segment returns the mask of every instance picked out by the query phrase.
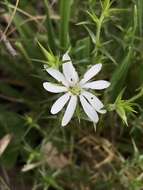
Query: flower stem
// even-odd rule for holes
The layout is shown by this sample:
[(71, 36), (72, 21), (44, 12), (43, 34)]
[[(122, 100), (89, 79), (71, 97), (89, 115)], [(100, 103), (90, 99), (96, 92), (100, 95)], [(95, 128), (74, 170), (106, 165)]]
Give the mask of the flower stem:
[(97, 48), (100, 47), (100, 37), (102, 25), (104, 18), (104, 12), (103, 12), (100, 17), (99, 20), (98, 24), (97, 25), (96, 39), (96, 44)]
[(136, 95), (129, 99), (128, 102), (133, 102), (137, 100), (138, 99), (143, 96), (143, 88), (141, 88), (140, 92)]

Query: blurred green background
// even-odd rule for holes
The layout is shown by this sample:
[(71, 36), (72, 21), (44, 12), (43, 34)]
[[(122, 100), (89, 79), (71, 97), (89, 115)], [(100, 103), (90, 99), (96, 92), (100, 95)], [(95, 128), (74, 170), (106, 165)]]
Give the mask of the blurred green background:
[[(0, 2), (0, 140), (0, 189), (5, 190), (115, 190), (143, 190), (143, 106), (142, 96), (143, 92), (142, 88), (143, 82), (143, 0), (43, 0), (39, 1), (33, 0), (30, 1), (26, 0), (4, 0)], [(86, 71), (88, 67), (99, 62), (103, 63), (103, 69), (98, 78), (103, 78), (109, 80), (112, 84), (109, 90), (102, 93), (101, 97), (106, 106), (109, 111), (106, 115), (101, 116), (95, 133), (93, 124), (87, 120), (81, 111), (80, 115), (81, 119), (79, 124), (77, 117), (74, 117), (69, 125), (62, 129), (60, 125), (62, 113), (56, 116), (50, 115), (50, 107), (57, 96), (46, 92), (42, 85), (43, 81), (47, 81), (52, 80), (43, 69), (43, 63), (52, 64), (59, 64), (60, 70), (61, 56), (69, 49), (74, 64), (81, 76)], [(122, 102), (120, 101), (115, 109), (110, 109), (123, 89)], [(38, 44), (39, 41), (52, 57), (52, 60), (44, 55)], [(127, 118), (128, 124), (128, 128), (124, 123)]]

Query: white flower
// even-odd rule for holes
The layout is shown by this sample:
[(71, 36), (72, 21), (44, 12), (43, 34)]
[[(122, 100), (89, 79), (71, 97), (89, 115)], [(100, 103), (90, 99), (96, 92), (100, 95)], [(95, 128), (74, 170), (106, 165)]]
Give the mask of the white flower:
[(57, 80), (57, 81), (62, 84), (56, 84), (48, 82), (43, 82), (43, 87), (48, 91), (54, 93), (65, 93), (61, 97), (56, 100), (51, 109), (51, 114), (56, 114), (62, 110), (64, 106), (68, 103), (66, 110), (62, 119), (62, 126), (66, 126), (68, 124), (72, 117), (75, 111), (78, 99), (79, 97), (79, 99), (84, 111), (92, 122), (97, 123), (99, 119), (97, 112), (100, 113), (104, 113), (107, 111), (106, 110), (102, 108), (104, 107), (103, 103), (94, 95), (90, 92), (89, 93), (89, 89), (94, 90), (101, 90), (106, 88), (110, 86), (109, 82), (104, 80), (90, 81), (101, 69), (102, 68), (102, 64), (97, 64), (91, 67), (84, 75), (82, 79), (83, 80), (79, 80), (79, 77), (74, 67), (68, 54), (66, 52), (63, 56), (62, 62), (63, 61), (64, 62), (62, 66), (63, 72), (63, 74), (59, 71), (53, 68), (50, 68), (46, 66), (48, 65), (44, 65), (44, 67), (48, 73), (50, 75)]

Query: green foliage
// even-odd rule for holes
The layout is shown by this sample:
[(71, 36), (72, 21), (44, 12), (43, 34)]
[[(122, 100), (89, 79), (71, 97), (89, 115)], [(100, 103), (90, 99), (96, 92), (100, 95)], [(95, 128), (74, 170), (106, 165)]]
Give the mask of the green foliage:
[(114, 104), (110, 104), (109, 107), (109, 111), (114, 111), (114, 109), (121, 118), (124, 123), (128, 126), (127, 119), (127, 114), (130, 114), (136, 112), (133, 107), (134, 105), (135, 107), (135, 103), (133, 103), (129, 100), (123, 100), (122, 98), (124, 90), (122, 90), (116, 99)]
[(67, 0), (69, 1), (61, 0), (60, 1), (60, 19), (61, 17), (60, 22), (60, 47), (65, 51), (66, 51), (69, 45), (69, 28), (70, 14), (72, 3), (73, 0)]
[(44, 55), (47, 60), (47, 64), (50, 68), (51, 67), (58, 69), (60, 64), (59, 58), (53, 55), (54, 54), (50, 51), (51, 52), (47, 51), (38, 41), (38, 43)]

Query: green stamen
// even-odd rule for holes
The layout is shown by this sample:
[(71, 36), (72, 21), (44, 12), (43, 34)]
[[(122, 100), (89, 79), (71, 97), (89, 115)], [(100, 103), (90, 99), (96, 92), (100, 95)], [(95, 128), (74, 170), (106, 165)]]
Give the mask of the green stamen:
[(79, 95), (81, 92), (81, 88), (78, 86), (73, 86), (75, 87), (70, 87), (69, 90), (73, 95)]

